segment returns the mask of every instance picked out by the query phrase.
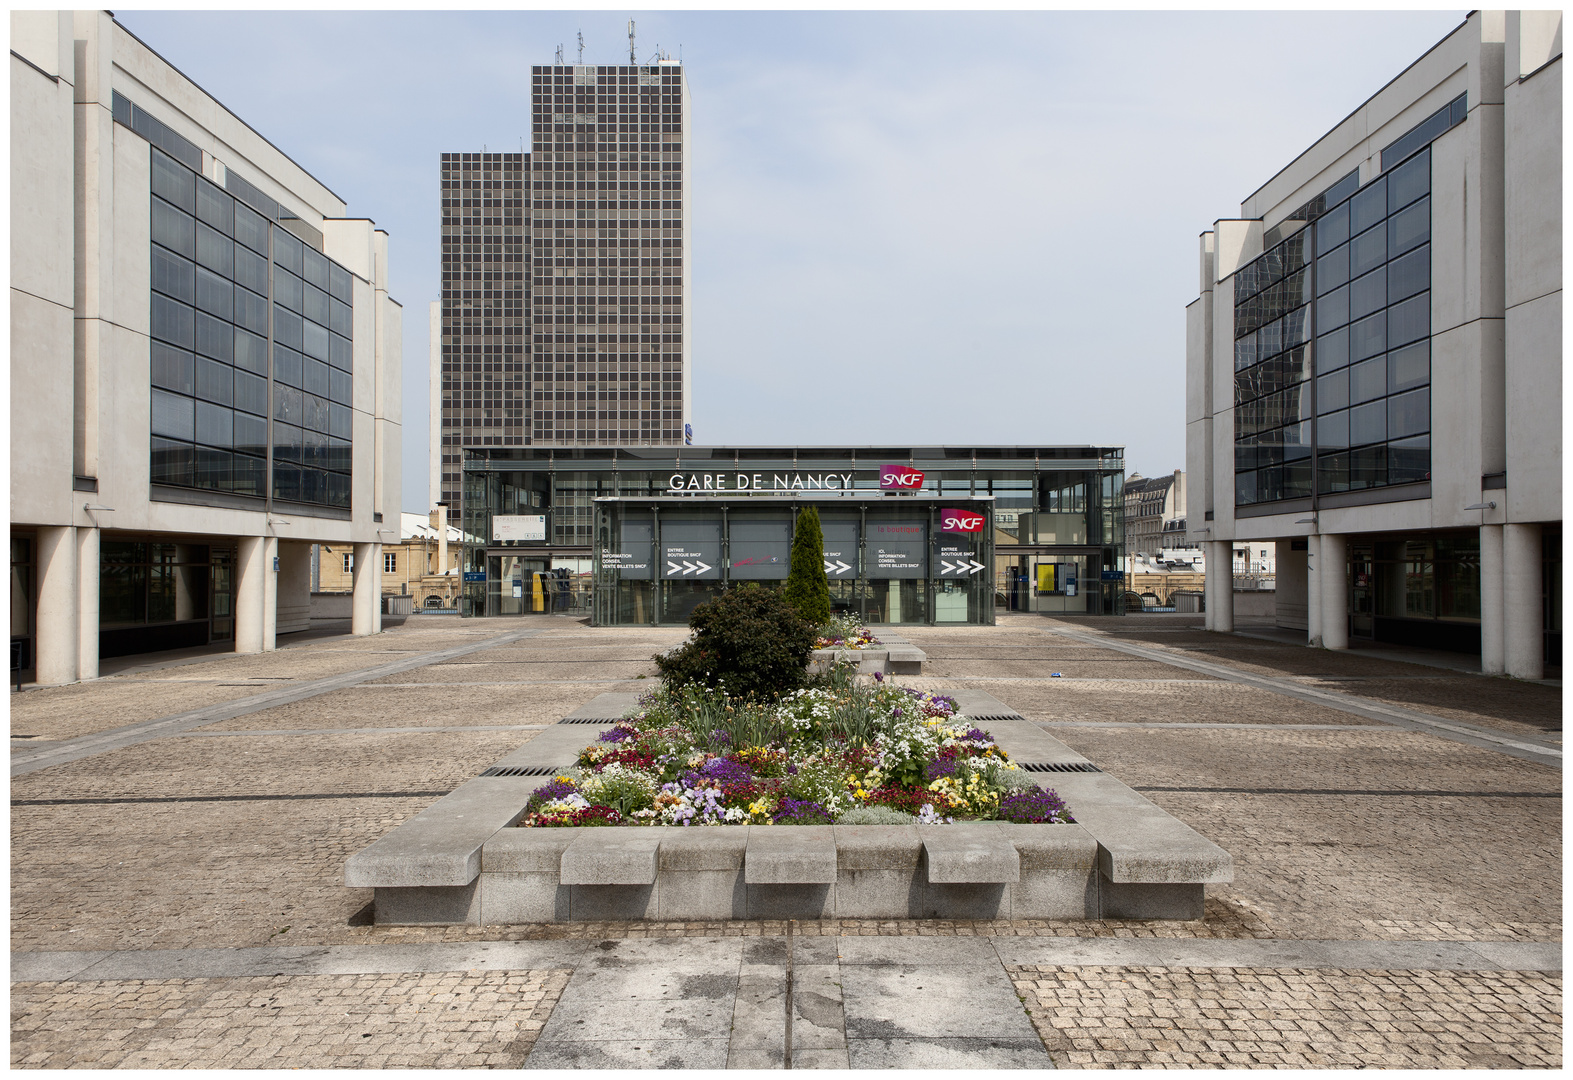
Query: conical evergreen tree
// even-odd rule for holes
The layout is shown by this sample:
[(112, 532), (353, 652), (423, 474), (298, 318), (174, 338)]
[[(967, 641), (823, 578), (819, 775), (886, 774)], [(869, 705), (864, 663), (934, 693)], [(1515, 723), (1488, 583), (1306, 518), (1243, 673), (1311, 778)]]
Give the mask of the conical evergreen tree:
[(830, 598), (823, 556), (823, 533), (817, 509), (811, 506), (799, 512), (791, 551), (790, 570), (784, 590), (784, 598), (795, 607), (800, 617), (817, 627), (830, 619)]

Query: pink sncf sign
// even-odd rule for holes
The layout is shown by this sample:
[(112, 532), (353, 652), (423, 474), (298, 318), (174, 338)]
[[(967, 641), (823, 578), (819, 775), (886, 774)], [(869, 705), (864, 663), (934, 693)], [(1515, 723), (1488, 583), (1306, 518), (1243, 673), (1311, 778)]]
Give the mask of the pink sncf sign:
[(984, 515), (976, 511), (959, 509), (942, 509), (940, 513), (941, 522), (940, 530), (946, 532), (982, 532), (984, 523)]
[(894, 465), (882, 465), (880, 473), (880, 488), (892, 490), (917, 490), (921, 488), (925, 474), (921, 471), (906, 466)]

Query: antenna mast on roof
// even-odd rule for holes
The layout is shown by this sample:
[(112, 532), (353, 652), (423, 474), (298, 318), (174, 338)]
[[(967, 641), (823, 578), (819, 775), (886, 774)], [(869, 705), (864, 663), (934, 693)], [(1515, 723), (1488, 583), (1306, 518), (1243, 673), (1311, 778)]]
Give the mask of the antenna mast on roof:
[(578, 64), (583, 66), (583, 57), (585, 44), (582, 31), (577, 33), (578, 53)]
[(630, 19), (627, 27), (628, 31), (629, 49), (629, 66), (637, 66), (635, 43), (635, 24), (634, 20)]
[(555, 66), (562, 66), (565, 64), (564, 49), (563, 45), (559, 44), (556, 50), (555, 57)]

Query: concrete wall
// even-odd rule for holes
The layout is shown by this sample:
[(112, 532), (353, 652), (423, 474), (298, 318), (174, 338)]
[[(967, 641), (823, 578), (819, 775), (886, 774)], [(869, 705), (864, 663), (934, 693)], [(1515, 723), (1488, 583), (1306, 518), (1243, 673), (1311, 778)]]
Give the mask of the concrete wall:
[(1276, 589), (1275, 612), (1278, 626), (1307, 631), (1307, 550), (1294, 550), (1291, 540), (1277, 541), (1276, 568)]

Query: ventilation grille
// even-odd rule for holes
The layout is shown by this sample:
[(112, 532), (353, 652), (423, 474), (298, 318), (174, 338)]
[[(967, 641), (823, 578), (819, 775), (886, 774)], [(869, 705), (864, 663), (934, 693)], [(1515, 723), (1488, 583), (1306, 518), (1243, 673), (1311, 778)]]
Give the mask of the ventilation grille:
[(614, 725), (619, 722), (619, 718), (572, 717), (565, 717), (556, 722), (560, 724), (595, 725)]
[(552, 776), (562, 770), (563, 766), (540, 765), (536, 766), (492, 767), (481, 773), (482, 777)]
[(1089, 762), (1066, 762), (1040, 763), (1019, 763), (1021, 768), (1029, 772), (1074, 773), (1094, 773), (1103, 771), (1096, 765)]

